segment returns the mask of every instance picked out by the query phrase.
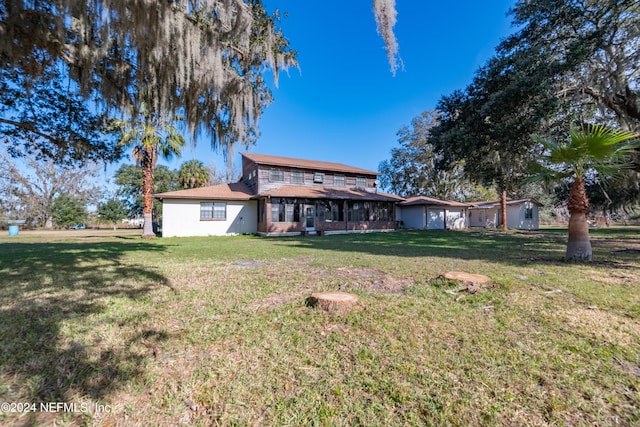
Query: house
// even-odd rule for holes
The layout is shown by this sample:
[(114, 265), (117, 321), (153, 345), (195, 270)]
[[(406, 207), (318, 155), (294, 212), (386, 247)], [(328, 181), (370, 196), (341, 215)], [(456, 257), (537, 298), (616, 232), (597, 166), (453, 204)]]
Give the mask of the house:
[(454, 201), (449, 201), (423, 196), (417, 196), (406, 199), (397, 205), (400, 207), (397, 219), (402, 222), (404, 228), (419, 229), (460, 229), (467, 228), (468, 224), (468, 209), (471, 205), (467, 203), (463, 203)]
[(325, 234), (395, 230), (395, 205), (403, 198), (378, 191), (377, 172), (332, 162), (325, 162), (249, 153), (242, 153), (242, 178), (238, 183), (161, 193), (154, 196), (163, 202), (163, 236), (198, 236), (255, 233), (267, 235)]
[[(530, 230), (537, 230), (539, 227), (539, 208), (543, 205), (533, 199), (521, 199), (517, 200), (507, 200), (507, 224), (508, 228)], [(475, 203), (468, 208), (469, 227), (496, 227), (502, 225), (500, 211), (500, 201), (492, 201)]]

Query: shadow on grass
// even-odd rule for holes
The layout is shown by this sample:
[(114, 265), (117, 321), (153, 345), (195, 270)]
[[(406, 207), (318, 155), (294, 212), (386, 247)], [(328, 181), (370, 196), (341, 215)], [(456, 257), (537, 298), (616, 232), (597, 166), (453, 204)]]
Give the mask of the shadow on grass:
[(549, 262), (561, 262), (564, 254), (565, 242), (563, 236), (544, 235), (540, 233), (504, 233), (496, 231), (441, 231), (437, 230), (421, 231), (405, 230), (391, 233), (372, 233), (337, 235), (322, 237), (289, 238), (282, 238), (280, 243), (312, 248), (343, 252), (357, 252), (385, 256), (408, 257), (439, 257), (472, 260), (476, 259), (513, 264), (521, 264), (543, 259)]
[[(97, 401), (142, 374), (142, 355), (129, 349), (137, 340), (163, 340), (163, 333), (152, 328), (123, 340), (117, 345), (100, 345), (98, 332), (92, 334), (99, 342), (84, 342), (87, 335), (83, 329), (89, 329), (96, 321), (95, 316), (105, 313), (115, 299), (122, 298), (135, 300), (160, 287), (170, 287), (168, 279), (147, 267), (126, 261), (124, 257), (127, 253), (139, 251), (163, 251), (164, 247), (139, 241), (114, 241), (110, 242), (50, 243), (0, 243), (0, 385), (0, 401), (26, 400), (33, 403), (62, 402), (77, 402), (79, 398), (89, 397)], [(138, 318), (130, 317), (113, 319), (121, 329)]]

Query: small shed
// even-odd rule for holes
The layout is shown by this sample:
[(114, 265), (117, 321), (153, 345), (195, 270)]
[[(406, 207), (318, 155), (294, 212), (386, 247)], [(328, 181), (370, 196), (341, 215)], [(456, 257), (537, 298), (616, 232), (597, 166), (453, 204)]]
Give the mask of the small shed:
[(405, 228), (416, 229), (462, 229), (468, 227), (468, 212), (469, 204), (461, 202), (442, 200), (425, 196), (408, 197), (404, 202), (399, 203), (399, 216)]
[[(537, 230), (539, 227), (539, 208), (544, 205), (533, 199), (527, 198), (528, 199), (507, 200), (507, 228), (527, 230)], [(468, 208), (469, 227), (499, 227), (502, 223), (500, 213), (500, 201), (477, 202)]]

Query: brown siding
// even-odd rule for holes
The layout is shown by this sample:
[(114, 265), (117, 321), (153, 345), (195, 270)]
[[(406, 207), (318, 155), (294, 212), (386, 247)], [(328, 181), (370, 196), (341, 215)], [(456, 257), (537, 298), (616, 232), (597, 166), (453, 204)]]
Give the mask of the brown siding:
[[(254, 188), (257, 193), (262, 193), (282, 187), (294, 185), (315, 188), (335, 187), (334, 182), (334, 173), (330, 172), (322, 172), (325, 174), (323, 183), (313, 183), (314, 173), (323, 171), (315, 171), (303, 170), (304, 174), (304, 184), (292, 183), (292, 171), (301, 169), (289, 168), (274, 168), (277, 169), (282, 169), (284, 178), (283, 181), (271, 181), (270, 177), (272, 166), (257, 166), (258, 173), (257, 184)], [(339, 188), (352, 189), (356, 188), (356, 175), (351, 176), (343, 174), (338, 174), (345, 176), (345, 183), (344, 187), (340, 186)], [(366, 190), (372, 192), (376, 190), (375, 185), (375, 177), (366, 177)], [(245, 170), (250, 171), (253, 169), (247, 168)]]

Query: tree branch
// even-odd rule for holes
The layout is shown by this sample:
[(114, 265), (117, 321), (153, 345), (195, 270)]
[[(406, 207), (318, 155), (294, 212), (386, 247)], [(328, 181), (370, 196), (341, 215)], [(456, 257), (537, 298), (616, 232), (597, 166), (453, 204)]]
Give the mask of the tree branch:
[(22, 122), (15, 121), (3, 118), (0, 118), (0, 123), (2, 123), (14, 126), (33, 133), (54, 143), (58, 145), (65, 142), (61, 140), (50, 135), (44, 133), (36, 129), (34, 125), (30, 123)]

